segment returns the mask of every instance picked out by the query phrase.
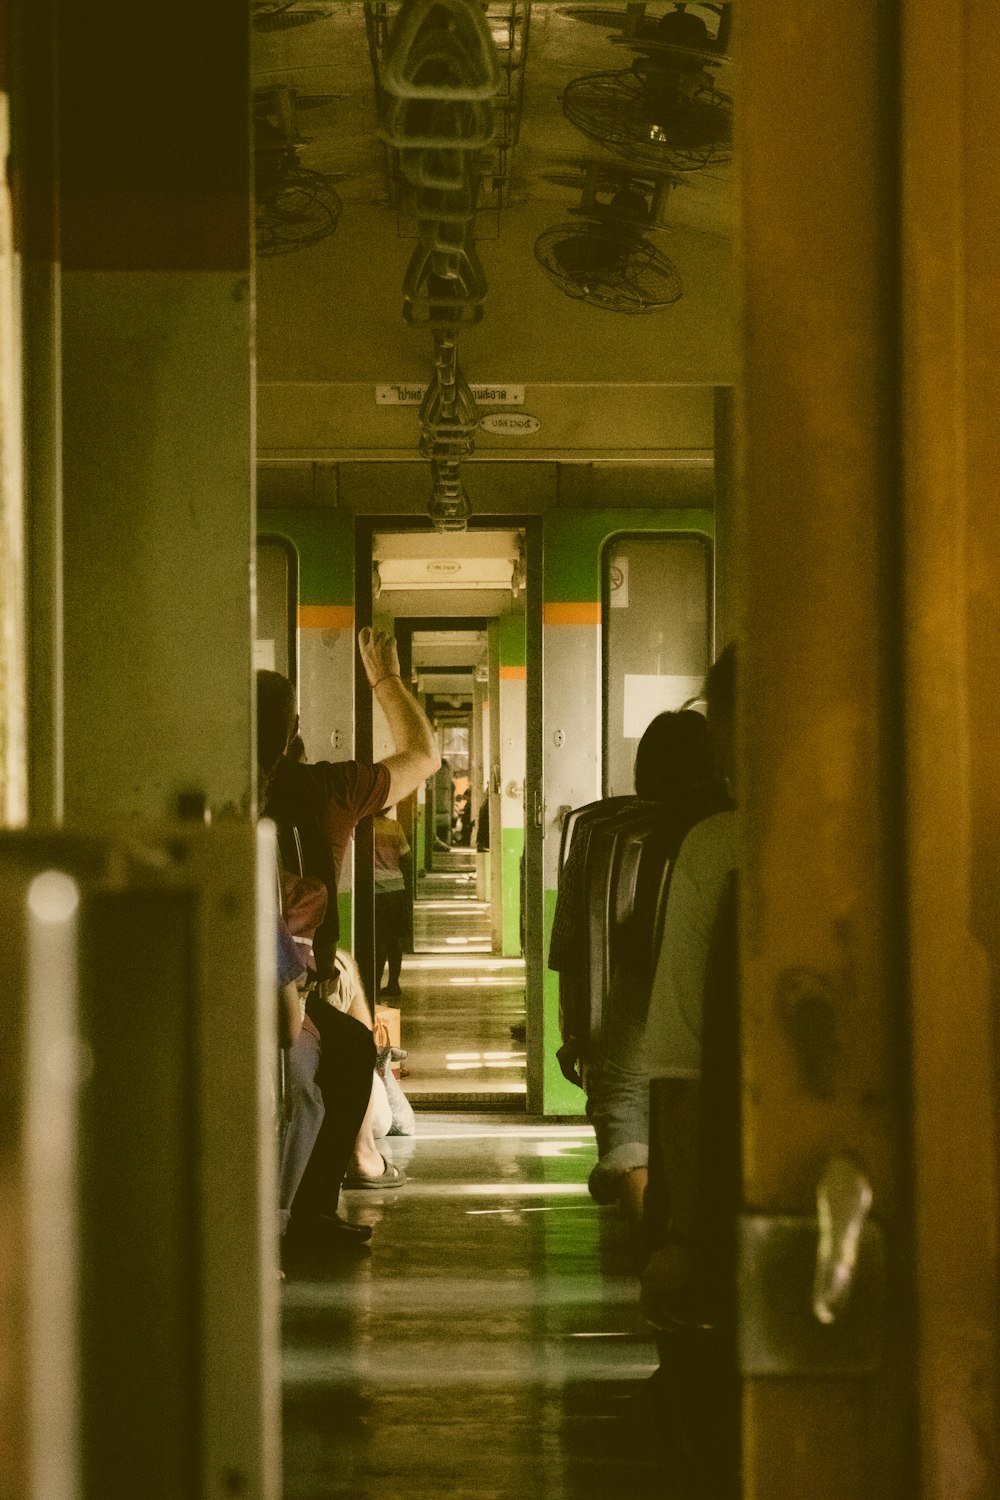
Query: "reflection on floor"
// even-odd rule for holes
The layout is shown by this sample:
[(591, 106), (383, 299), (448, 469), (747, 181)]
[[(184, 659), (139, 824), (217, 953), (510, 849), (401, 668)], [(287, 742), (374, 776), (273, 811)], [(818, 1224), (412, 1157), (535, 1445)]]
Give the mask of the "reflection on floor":
[(495, 1107), (523, 1105), (526, 1086), (524, 960), (490, 955), (490, 912), (487, 904), (455, 897), (456, 883), (466, 878), (462, 870), (426, 876), (420, 881), (414, 911), (414, 954), (404, 959), (400, 998), (382, 996), (383, 1001), (401, 1009), (401, 1043), (408, 1053), (403, 1088), (415, 1103), (445, 1100), (465, 1103), (484, 1097)]
[(413, 1102), (450, 1095), (453, 1101), (472, 1095), (519, 1096), (522, 1105), (526, 1087), (526, 1043), (513, 1040), (511, 1028), (525, 1025), (524, 960), (445, 954), (419, 955), (404, 961), (401, 998), (388, 1001), (401, 1009), (401, 1041), (408, 1054), (403, 1088)]
[(371, 1252), (290, 1272), (284, 1288), (285, 1500), (613, 1500), (646, 1500), (673, 1495), (663, 1468), (658, 1427), (646, 1383), (656, 1360), (637, 1305), (637, 1288), (613, 1213), (593, 1206), (584, 1187), (595, 1153), (589, 1128), (502, 1122), (497, 1116), (422, 1116), (417, 1139), (389, 1141), (387, 1151), (411, 1176), (398, 1191), (345, 1193), (341, 1211), (375, 1226)]
[(414, 946), (417, 953), (446, 951), (475, 952), (489, 952), (491, 944), (490, 935), (490, 909), (488, 904), (470, 899), (454, 899), (443, 895), (429, 899), (421, 895), (414, 905)]

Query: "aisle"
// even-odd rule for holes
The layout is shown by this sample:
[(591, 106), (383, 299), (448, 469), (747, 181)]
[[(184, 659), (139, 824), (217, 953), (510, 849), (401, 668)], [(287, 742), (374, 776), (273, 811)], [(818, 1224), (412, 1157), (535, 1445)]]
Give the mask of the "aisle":
[(673, 1493), (653, 1457), (658, 1439), (645, 1382), (655, 1363), (614, 1215), (591, 1204), (584, 1184), (595, 1153), (589, 1128), (424, 1114), (417, 1140), (391, 1142), (393, 1159), (406, 1163), (411, 1181), (397, 1192), (345, 1194), (343, 1211), (376, 1227), (371, 1252), (290, 1277), (285, 1286), (285, 1500), (648, 1500)]
[(525, 1023), (525, 981), (523, 960), (465, 954), (418, 955), (404, 961), (400, 998), (383, 997), (401, 1010), (401, 1043), (408, 1053), (403, 1088), (415, 1103), (443, 1100), (474, 1103), (483, 1096), (492, 1100), (495, 1108), (523, 1106), (526, 1089), (526, 1050), (524, 1040), (515, 1040), (512, 1029)]
[(414, 905), (414, 953), (403, 960), (400, 997), (381, 996), (384, 1003), (401, 1008), (401, 1043), (408, 1053), (404, 1088), (415, 1102), (475, 1103), (485, 1098), (493, 1108), (522, 1108), (526, 1092), (525, 1007), (524, 960), (491, 955), (489, 905), (455, 896), (456, 882), (465, 878), (460, 872), (430, 876), (420, 882), (421, 898)]

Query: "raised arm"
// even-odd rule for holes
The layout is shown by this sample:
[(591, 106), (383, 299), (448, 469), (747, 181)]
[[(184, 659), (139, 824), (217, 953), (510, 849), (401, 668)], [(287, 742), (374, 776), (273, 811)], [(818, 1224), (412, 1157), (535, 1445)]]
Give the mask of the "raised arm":
[(422, 709), (401, 679), (396, 643), (392, 635), (366, 628), (359, 633), (358, 644), (368, 680), (387, 720), (395, 751), (382, 762), (389, 770), (390, 782), (387, 804), (391, 804), (406, 796), (439, 769), (441, 760), (434, 731)]

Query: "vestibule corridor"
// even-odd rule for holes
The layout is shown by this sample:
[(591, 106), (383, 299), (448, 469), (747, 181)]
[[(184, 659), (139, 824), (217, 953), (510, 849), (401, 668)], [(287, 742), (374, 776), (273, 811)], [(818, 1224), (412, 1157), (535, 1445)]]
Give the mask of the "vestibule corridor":
[(440, 868), (419, 874), (414, 905), (414, 951), (403, 959), (400, 997), (383, 996), (386, 1003), (400, 1006), (401, 1044), (406, 1051), (404, 1089), (416, 1106), (445, 1102), (453, 1106), (484, 1104), (494, 1109), (523, 1108), (526, 1090), (525, 966), (523, 957), (505, 957), (491, 952), (490, 903), (475, 899), (475, 855), (455, 848), (439, 858)]

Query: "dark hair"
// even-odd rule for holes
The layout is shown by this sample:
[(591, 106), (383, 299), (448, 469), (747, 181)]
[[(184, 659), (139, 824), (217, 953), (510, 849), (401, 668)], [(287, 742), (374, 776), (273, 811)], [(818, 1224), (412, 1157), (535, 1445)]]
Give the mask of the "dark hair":
[(707, 703), (707, 719), (713, 747), (722, 772), (727, 779), (732, 780), (735, 756), (734, 733), (737, 665), (737, 651), (735, 643), (730, 642), (717, 658), (706, 677), (704, 690)]
[(295, 727), (296, 713), (295, 689), (290, 681), (279, 673), (262, 669), (257, 671), (257, 757), (260, 768), (266, 774), (270, 773), (285, 749)]
[(300, 763), (305, 763), (307, 759), (306, 749), (302, 738), (300, 734), (296, 734), (288, 743), (285, 753), (290, 760)]
[(710, 778), (714, 769), (708, 729), (704, 716), (692, 710), (682, 710), (674, 712), (664, 712), (655, 717), (647, 727), (638, 745), (635, 762), (635, 788), (637, 796), (644, 800), (665, 801), (695, 785)]

